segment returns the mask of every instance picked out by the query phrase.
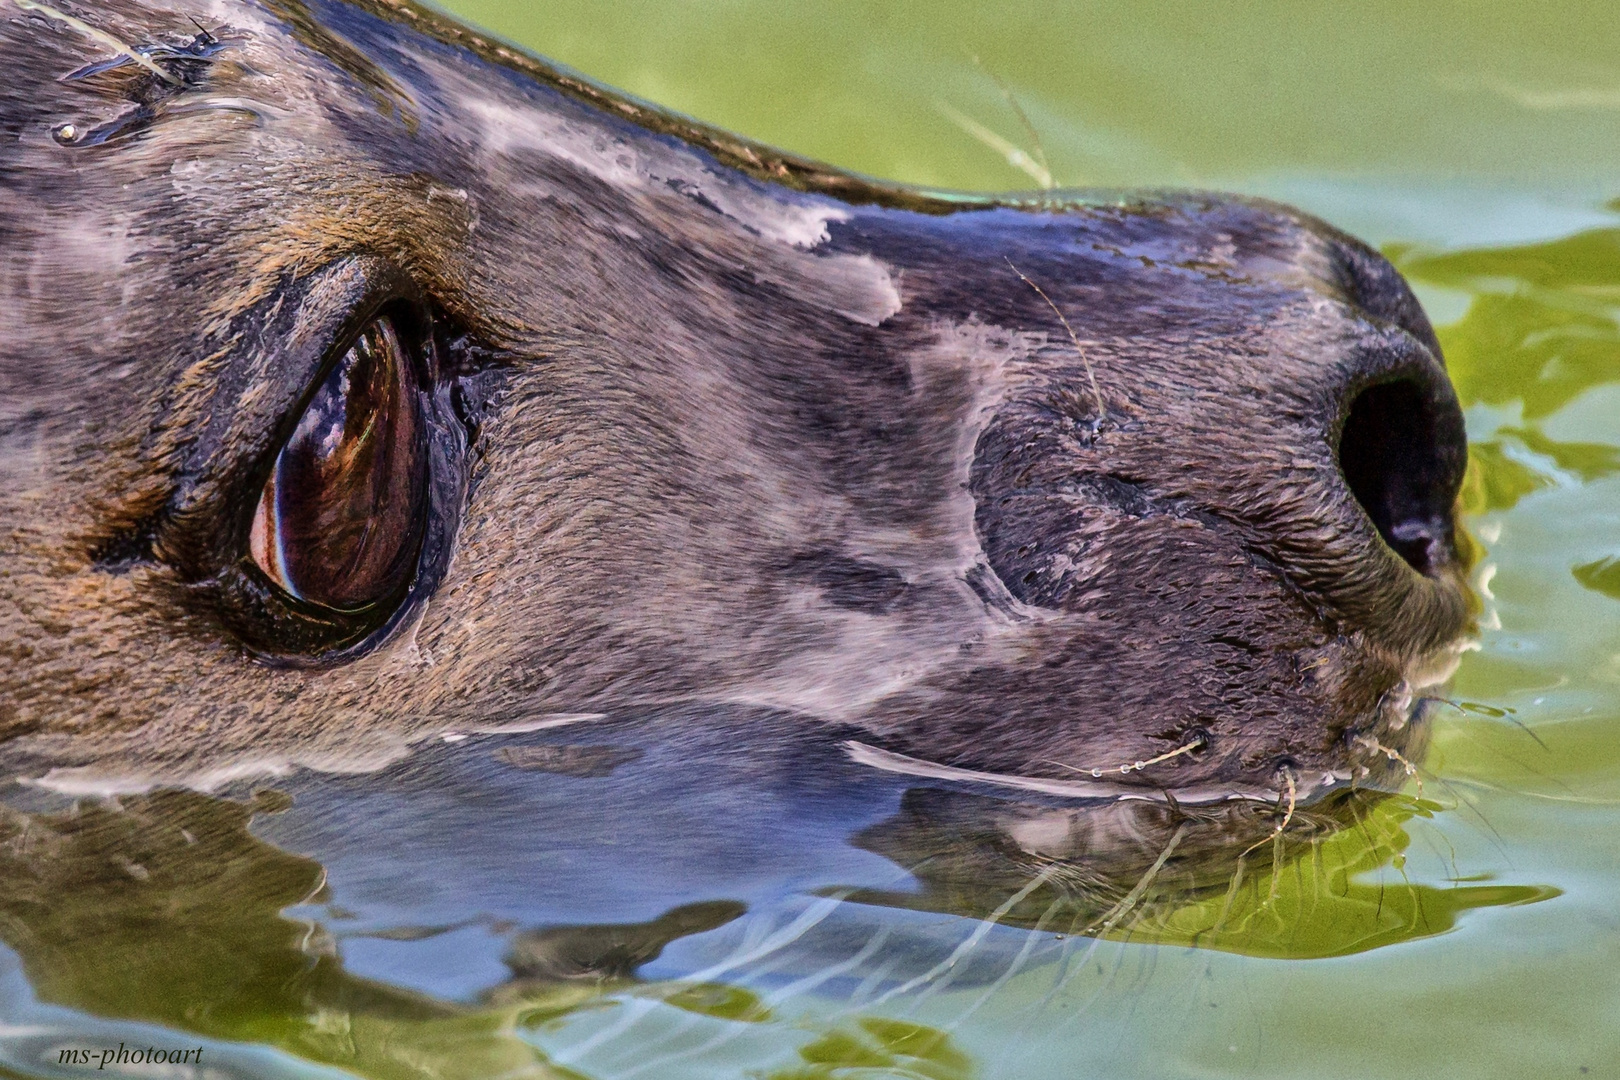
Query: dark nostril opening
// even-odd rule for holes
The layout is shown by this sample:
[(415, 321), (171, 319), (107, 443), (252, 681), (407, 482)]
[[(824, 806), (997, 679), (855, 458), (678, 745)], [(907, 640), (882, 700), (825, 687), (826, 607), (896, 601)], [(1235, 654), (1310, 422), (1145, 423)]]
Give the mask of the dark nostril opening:
[(1419, 573), (1433, 574), (1454, 556), (1453, 508), (1467, 456), (1461, 417), (1452, 401), (1437, 401), (1430, 389), (1412, 380), (1379, 384), (1365, 389), (1353, 400), (1340, 435), (1338, 458), (1345, 481), (1387, 544)]

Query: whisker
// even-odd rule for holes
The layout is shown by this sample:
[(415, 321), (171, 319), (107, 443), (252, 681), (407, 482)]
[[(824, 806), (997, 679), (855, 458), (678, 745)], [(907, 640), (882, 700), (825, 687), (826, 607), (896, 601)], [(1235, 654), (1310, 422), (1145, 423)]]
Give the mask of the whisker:
[[(1435, 856), (1449, 863), (1452, 879), (1455, 880), (1461, 876), (1455, 846), (1443, 833), (1435, 829), (1427, 829), (1422, 832), (1426, 842)], [(1444, 842), (1446, 851), (1442, 853), (1439, 842)]]
[[(1503, 710), (1502, 716), (1533, 740), (1545, 751), (1551, 752), (1549, 748), (1536, 732), (1511, 712)], [(1473, 715), (1469, 710), (1465, 709), (1461, 703), (1451, 699), (1432, 695), (1428, 695), (1417, 699), (1421, 701), (1433, 701), (1449, 705), (1466, 715)]]
[(1369, 735), (1362, 735), (1355, 738), (1355, 743), (1383, 755), (1390, 760), (1402, 765), (1406, 775), (1415, 779), (1418, 786), (1418, 797), (1421, 801), (1424, 796), (1423, 779), (1418, 773), (1418, 768), (1398, 751), (1392, 748), (1385, 746)]
[(37, 12), (61, 23), (90, 39), (118, 53), (157, 77), (169, 86), (179, 86), (182, 81), (140, 52), (116, 37), (54, 7), (38, 0), (11, 0), (17, 7), (25, 11)]
[(1041, 186), (1046, 189), (1052, 189), (1055, 185), (1051, 175), (1049, 162), (1039, 133), (1009, 88), (999, 75), (981, 63), (979, 57), (973, 56), (974, 64), (987, 74), (994, 81), (1031, 140), (1033, 156), (1046, 176)]
[[(1052, 988), (1031, 1010), (1032, 1017), (1040, 1015), (1055, 997), (1075, 978), (1083, 972), (1098, 948), (1107, 940), (1106, 936), (1123, 916), (1131, 910), (1146, 892), (1185, 836), (1189, 826), (1186, 822), (1179, 825), (1155, 861), (1126, 895), (1097, 923), (1083, 932), (1090, 940), (1073, 971), (1069, 971), (1066, 957)], [(1091, 996), (1073, 1015), (1077, 1016), (1086, 1012), (1096, 1002), (1107, 985), (1106, 977)]]
[(1285, 786), (1286, 809), (1282, 821), (1273, 829), (1272, 833), (1246, 848), (1239, 856), (1240, 860), (1261, 846), (1279, 839), (1293, 819), (1297, 805), (1297, 789), (1293, 771), (1290, 767), (1282, 770)]
[(1517, 768), (1547, 782), (1562, 787), (1567, 791), (1571, 790), (1562, 781), (1530, 766), (1483, 739), (1465, 727), (1454, 728), (1461, 736), (1507, 761)]
[(1072, 327), (1062, 312), (1043, 289), (1015, 266), (1010, 259), (1006, 259), (1008, 265), (1018, 277), (1041, 297), (1061, 322), (1076, 350), (1086, 371), (1092, 394), (1097, 406), (1099, 424), (1107, 419), (1106, 408), (1097, 383), (1089, 358)]
[(1464, 806), (1480, 821), (1475, 831), (1480, 831), (1479, 826), (1483, 826), (1483, 833), (1488, 833), (1492, 844), (1504, 858), (1509, 857), (1505, 840), (1478, 808), (1474, 801), (1463, 796), (1452, 781), (1435, 773), (1431, 770), (1423, 769), (1429, 778), (1443, 787), (1457, 799), (1457, 806)]
[(851, 993), (845, 1007), (852, 1010), (866, 1007), (871, 994), (886, 981), (890, 973), (899, 963), (899, 957), (894, 957), (876, 966)]
[(1095, 924), (1084, 932), (1088, 936), (1106, 936), (1123, 916), (1140, 900), (1188, 832), (1188, 825), (1183, 823), (1178, 826), (1156, 860), (1132, 889), (1100, 923)]
[(1454, 785), (1480, 789), (1515, 796), (1564, 803), (1599, 806), (1611, 806), (1620, 805), (1620, 799), (1614, 799), (1572, 794), (1566, 796), (1515, 789), (1470, 777), (1454, 777), (1449, 781)]
[(1187, 743), (1175, 749), (1151, 758), (1107, 768), (1084, 768), (1072, 766), (1050, 759), (1036, 759), (1042, 763), (1049, 764), (1072, 772), (1086, 774), (1098, 779), (1108, 773), (1127, 775), (1133, 772), (1139, 772), (1148, 767), (1168, 761), (1201, 748), (1205, 745), (1205, 738), (1199, 734)]
[(1041, 162), (989, 128), (956, 110), (941, 100), (936, 99), (934, 107), (966, 133), (1005, 158), (1008, 164), (1030, 176), (1044, 190), (1049, 190), (1054, 186), (1050, 172)]
[[(795, 942), (828, 917), (843, 902), (847, 893), (825, 897), (812, 904), (785, 928), (770, 934), (750, 948), (747, 939), (731, 957), (675, 981), (690, 985), (716, 981), (720, 976), (770, 955)], [(578, 1060), (602, 1044), (620, 1039), (639, 1021), (655, 1010), (660, 1003), (657, 999), (633, 998), (626, 1003), (626, 1015), (616, 1024), (604, 1028), (592, 1036), (553, 1055), (554, 1060), (561, 1064)]]
[[(872, 936), (865, 946), (849, 958), (814, 972), (782, 987), (761, 999), (760, 1005), (766, 1009), (773, 1009), (793, 998), (811, 991), (841, 974), (855, 969), (878, 952), (890, 936), (891, 928), (883, 925)], [(718, 1035), (708, 1041), (686, 1049), (650, 1057), (642, 1057), (646, 1048), (632, 1048), (630, 1052), (640, 1058), (639, 1062), (627, 1070), (614, 1074), (622, 1079), (644, 1072), (656, 1065), (661, 1066), (717, 1050), (741, 1036), (748, 1025), (728, 1024)], [(682, 1025), (663, 1039), (667, 1043), (701, 1022), (702, 1017), (694, 1017), (692, 1021)]]
[(1057, 870), (1058, 864), (1051, 863), (980, 922), (968, 936), (948, 957), (925, 972), (886, 992), (871, 1002), (872, 1007), (879, 1006), (896, 997), (910, 992), (952, 970), (959, 961), (973, 950), (1008, 913), (1048, 880)]
[(1056, 898), (1048, 906), (1026, 936), (1026, 940), (1003, 974), (999, 976), (983, 994), (948, 1024), (943, 1025), (943, 1031), (953, 1031), (984, 1005), (1021, 971), (1049, 920), (1063, 904), (1063, 898)]
[[(1370, 817), (1361, 817), (1356, 822), (1356, 826), (1361, 832), (1370, 851), (1375, 851), (1378, 847), (1378, 842), (1374, 837), (1368, 823)], [(1381, 859), (1378, 864), (1379, 880), (1378, 899), (1374, 916), (1375, 921), (1381, 917), (1385, 894), (1385, 883), (1383, 871), (1383, 862)]]
[(1244, 876), (1245, 865), (1244, 854), (1239, 854), (1222, 907), (1218, 913), (1214, 922), (1207, 930), (1195, 935), (1195, 940), (1204, 933), (1219, 934), (1225, 926), (1226, 920), (1230, 914)]

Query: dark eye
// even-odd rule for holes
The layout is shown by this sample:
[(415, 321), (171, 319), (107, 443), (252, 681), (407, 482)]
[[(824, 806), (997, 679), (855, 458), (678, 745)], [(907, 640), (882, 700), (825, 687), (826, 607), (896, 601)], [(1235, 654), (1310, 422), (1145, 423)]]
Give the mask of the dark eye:
[(419, 368), (393, 320), (382, 314), (369, 323), (319, 386), (274, 462), (258, 501), (249, 532), (249, 554), (256, 567), (280, 590), (298, 602), (342, 613), (359, 613), (399, 597), (412, 581), (420, 551), (426, 514), (428, 465)]

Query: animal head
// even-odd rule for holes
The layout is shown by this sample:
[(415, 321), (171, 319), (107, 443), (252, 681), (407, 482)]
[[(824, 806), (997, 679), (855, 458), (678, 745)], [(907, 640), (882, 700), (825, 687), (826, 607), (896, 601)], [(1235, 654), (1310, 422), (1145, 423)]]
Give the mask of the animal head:
[(9, 69), (0, 92), (0, 726), (14, 752), (101, 771), (206, 779), (278, 761), (359, 765), (429, 732), (543, 723), (669, 701), (744, 704), (768, 722), (853, 724), (874, 764), (1085, 785), (1096, 778), (1187, 793), (1320, 790), (1414, 751), (1413, 703), (1454, 657), (1470, 615), (1452, 509), (1465, 461), (1462, 419), (1428, 321), (1395, 270), (1367, 247), (1303, 213), (1252, 199), (1156, 192), (974, 200), (883, 186), (770, 151), (600, 90), (401, 0), (113, 0), (93, 6), (2, 0), (0, 30)]

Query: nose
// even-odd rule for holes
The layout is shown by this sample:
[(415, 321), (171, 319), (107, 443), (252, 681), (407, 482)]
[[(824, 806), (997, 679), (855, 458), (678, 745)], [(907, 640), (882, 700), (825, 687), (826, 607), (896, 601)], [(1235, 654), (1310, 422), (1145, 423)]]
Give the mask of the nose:
[(1456, 396), (1441, 366), (1441, 349), (1431, 325), (1410, 288), (1386, 259), (1346, 236), (1334, 245), (1341, 289), (1367, 322), (1386, 332), (1382, 350), (1399, 358), (1391, 371), (1367, 379), (1353, 376), (1340, 388), (1336, 448), (1340, 476), (1385, 543), (1415, 570), (1431, 577), (1450, 560), (1455, 550), (1454, 505), (1467, 463), (1465, 424)]
[[(1373, 252), (1346, 245), (1326, 286), (1343, 305), (1334, 327), (1245, 367), (1235, 363), (1169, 369), (1154, 400), (1140, 399), (1100, 429), (1026, 399), (1006, 409), (980, 436), (972, 477), (978, 530), (988, 561), (1014, 598), (1035, 606), (1075, 611), (1108, 565), (1136, 559), (1128, 543), (1175, 549), (1222, 532), (1300, 587), (1359, 622), (1386, 623), (1414, 589), (1433, 601), (1434, 586), (1455, 576), (1457, 559), (1454, 507), (1466, 464), (1465, 423), (1432, 329), (1412, 293), (1390, 264)], [(1446, 623), (1455, 604), (1446, 583)], [(1047, 390), (1044, 401), (1061, 400), (1060, 391)]]
[(1337, 456), (1341, 477), (1386, 544), (1419, 574), (1432, 575), (1449, 562), (1455, 549), (1453, 508), (1467, 458), (1463, 419), (1454, 398), (1413, 378), (1367, 386), (1348, 400), (1338, 437)]

